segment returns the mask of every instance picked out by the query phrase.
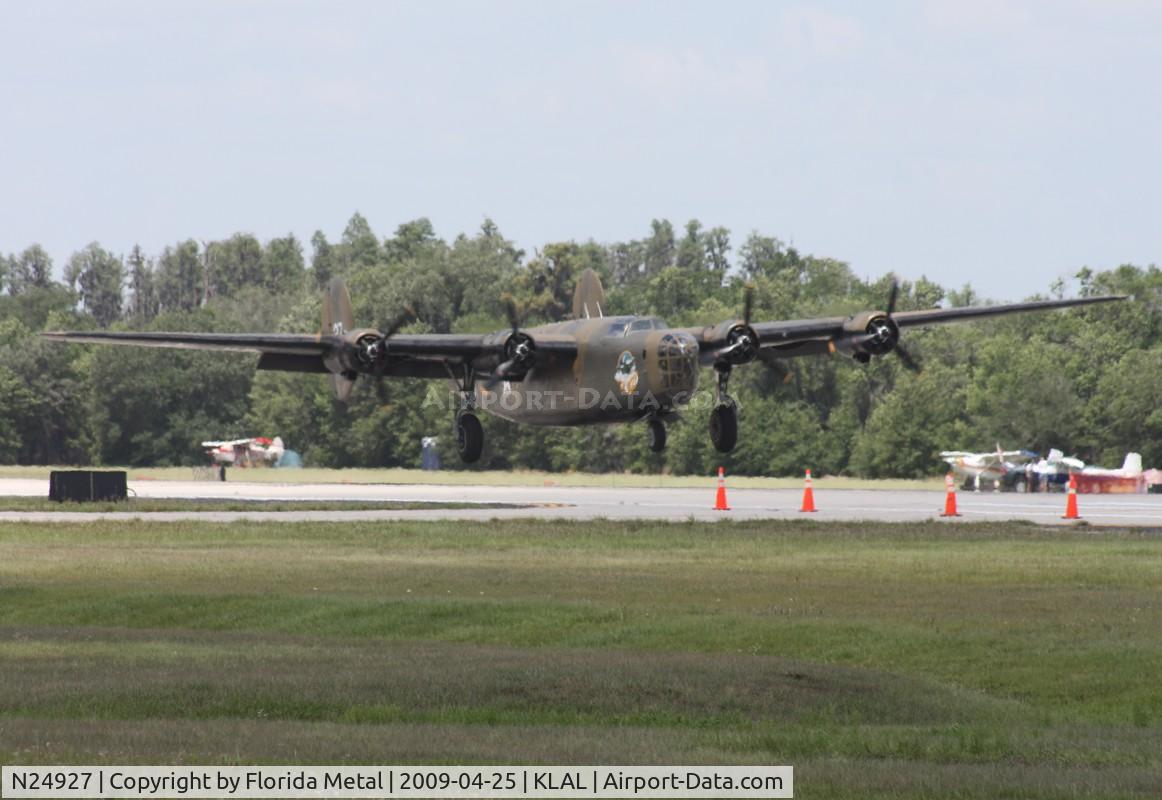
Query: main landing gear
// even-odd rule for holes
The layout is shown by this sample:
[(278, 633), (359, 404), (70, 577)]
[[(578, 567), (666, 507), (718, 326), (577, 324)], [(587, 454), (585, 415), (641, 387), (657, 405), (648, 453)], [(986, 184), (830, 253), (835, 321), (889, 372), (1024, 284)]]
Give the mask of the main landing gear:
[(457, 447), (462, 461), (469, 464), (478, 461), (482, 453), (483, 445), (483, 429), (478, 417), (472, 411), (465, 411), (458, 414), (456, 420)]
[(647, 420), (647, 430), (648, 442), (650, 450), (655, 453), (662, 452), (665, 448), (667, 440), (667, 430), (664, 422), (655, 416)]
[(484, 437), (482, 425), (475, 412), (474, 375), (467, 370), (462, 380), (458, 381), (461, 395), (461, 408), (457, 410), (455, 417), (455, 427), (458, 453), (465, 464), (475, 463), (482, 455)]
[(717, 388), (716, 405), (711, 413), (709, 421), (709, 429), (712, 442), (717, 450), (724, 453), (732, 451), (737, 443), (738, 433), (738, 409), (734, 400), (728, 393), (728, 384), (731, 368), (730, 363), (720, 362), (714, 365), (718, 377)]

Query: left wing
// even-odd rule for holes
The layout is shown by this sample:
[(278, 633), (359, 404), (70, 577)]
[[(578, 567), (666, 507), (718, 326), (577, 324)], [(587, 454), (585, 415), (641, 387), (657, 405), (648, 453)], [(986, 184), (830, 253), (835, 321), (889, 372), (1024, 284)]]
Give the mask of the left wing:
[(1035, 301), (1011, 304), (911, 311), (893, 313), (897, 291), (894, 286), (887, 311), (869, 311), (848, 316), (758, 323), (752, 324), (745, 318), (702, 329), (689, 329), (699, 341), (703, 363), (726, 362), (736, 364), (745, 363), (760, 355), (777, 359), (828, 353), (842, 352), (861, 361), (896, 350), (911, 367), (915, 365), (899, 346), (900, 331), (904, 328), (951, 323), (1027, 312), (1068, 308), (1129, 299), (1124, 295), (1111, 295), (1059, 300)]

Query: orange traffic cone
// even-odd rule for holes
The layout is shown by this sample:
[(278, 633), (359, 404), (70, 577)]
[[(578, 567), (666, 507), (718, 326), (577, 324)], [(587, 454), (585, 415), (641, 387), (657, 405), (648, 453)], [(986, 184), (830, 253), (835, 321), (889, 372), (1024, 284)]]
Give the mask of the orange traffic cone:
[(957, 510), (957, 505), (953, 473), (946, 474), (946, 499), (944, 511), (941, 515), (943, 517), (954, 517), (961, 516)]
[(720, 466), (718, 472), (718, 481), (715, 505), (713, 510), (728, 511), (731, 509), (727, 503), (724, 475), (724, 468)]
[(814, 504), (811, 471), (807, 468), (805, 478), (805, 485), (800, 512), (817, 512)]
[(1077, 496), (1077, 480), (1075, 474), (1071, 474), (1069, 478), (1066, 511), (1062, 518), (1065, 519), (1081, 519), (1078, 509)]

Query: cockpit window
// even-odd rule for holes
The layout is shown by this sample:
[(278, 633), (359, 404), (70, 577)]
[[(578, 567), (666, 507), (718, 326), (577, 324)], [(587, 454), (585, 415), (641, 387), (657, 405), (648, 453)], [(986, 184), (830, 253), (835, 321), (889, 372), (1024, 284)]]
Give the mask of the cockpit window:
[(614, 322), (609, 327), (608, 334), (612, 336), (622, 335), (626, 328), (627, 322)]
[(631, 325), (629, 331), (633, 332), (645, 330), (649, 330), (653, 328), (653, 319), (640, 319), (634, 321)]

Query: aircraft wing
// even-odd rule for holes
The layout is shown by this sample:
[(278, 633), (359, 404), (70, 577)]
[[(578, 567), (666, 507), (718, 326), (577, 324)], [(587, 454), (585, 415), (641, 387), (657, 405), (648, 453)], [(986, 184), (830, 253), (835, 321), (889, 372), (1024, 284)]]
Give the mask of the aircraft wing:
[(129, 332), (88, 331), (84, 332), (54, 331), (42, 333), (43, 337), (51, 340), (84, 343), (115, 344), (168, 348), (214, 350), (322, 356), (338, 341), (335, 337), (310, 336), (289, 334), (231, 334), (207, 333)]
[[(201, 350), (210, 350), (260, 353), (257, 369), (325, 373), (333, 371), (325, 362), (350, 353), (356, 345), (350, 336), (279, 334), (236, 334), (185, 332), (161, 332), (55, 331), (40, 334), (48, 339), (58, 341)], [(479, 359), (494, 362), (503, 357), (507, 334), (393, 334), (386, 341), (386, 358), (382, 364), (382, 374), (415, 377), (447, 377), (446, 365), (474, 362)], [(535, 349), (550, 356), (571, 356), (576, 354), (576, 341), (570, 337), (541, 335), (536, 338)]]
[[(877, 317), (888, 316), (883, 312), (874, 311), (850, 316), (756, 323), (752, 326), (759, 339), (760, 347), (777, 357), (791, 357), (832, 352), (847, 338), (863, 337), (867, 334), (863, 325)], [(896, 312), (889, 317), (900, 329), (982, 319), (1017, 313), (1068, 308), (1127, 299), (1125, 295), (1106, 295), (1071, 299), (1036, 301), (1010, 304)]]

